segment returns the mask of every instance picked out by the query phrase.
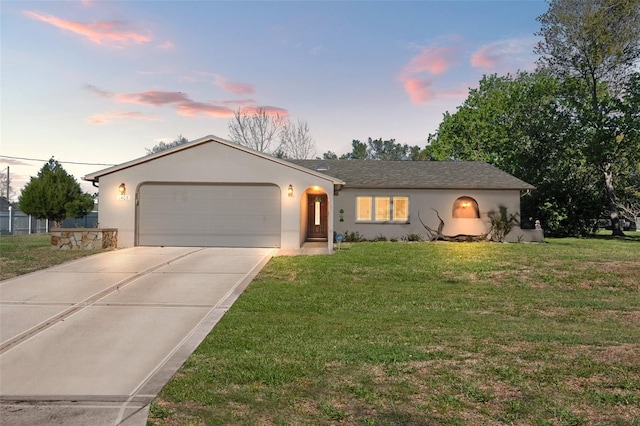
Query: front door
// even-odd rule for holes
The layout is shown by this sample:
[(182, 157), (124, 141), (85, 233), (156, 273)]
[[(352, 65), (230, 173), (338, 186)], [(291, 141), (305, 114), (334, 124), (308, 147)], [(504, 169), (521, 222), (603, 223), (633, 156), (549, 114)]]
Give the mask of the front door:
[(328, 237), (328, 223), (327, 194), (322, 195), (308, 195), (308, 209), (307, 240), (322, 240), (326, 241)]

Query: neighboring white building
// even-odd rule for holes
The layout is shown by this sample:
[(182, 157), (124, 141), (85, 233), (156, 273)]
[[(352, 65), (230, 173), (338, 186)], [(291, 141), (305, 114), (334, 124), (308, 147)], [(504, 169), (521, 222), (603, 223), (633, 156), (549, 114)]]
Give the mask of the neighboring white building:
[[(366, 238), (381, 236), (399, 239), (409, 234), (425, 234), (417, 215), (427, 224), (437, 227), (436, 208), (445, 222), (444, 234), (449, 235), (463, 234), (476, 235), (488, 231), (488, 214), (503, 207), (511, 214), (520, 211), (520, 192), (534, 187), (485, 163), (477, 162), (434, 162), (350, 160), (280, 160), (211, 135), (165, 151), (96, 172), (82, 178), (99, 186), (99, 226), (118, 229), (118, 246), (203, 246), (300, 248), (305, 241), (326, 241), (328, 249), (332, 249), (334, 232), (358, 232)], [(517, 229), (512, 232), (512, 239), (519, 238), (524, 231)], [(529, 235), (524, 240), (538, 239)]]

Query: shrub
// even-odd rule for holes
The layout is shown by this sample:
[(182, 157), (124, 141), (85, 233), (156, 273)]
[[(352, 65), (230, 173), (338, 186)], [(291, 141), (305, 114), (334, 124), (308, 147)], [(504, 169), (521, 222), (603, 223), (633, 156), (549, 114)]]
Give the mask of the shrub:
[(492, 229), (491, 240), (499, 242), (503, 242), (505, 237), (512, 230), (514, 226), (518, 224), (518, 213), (508, 215), (506, 207), (500, 205), (500, 212), (489, 212), (489, 218)]

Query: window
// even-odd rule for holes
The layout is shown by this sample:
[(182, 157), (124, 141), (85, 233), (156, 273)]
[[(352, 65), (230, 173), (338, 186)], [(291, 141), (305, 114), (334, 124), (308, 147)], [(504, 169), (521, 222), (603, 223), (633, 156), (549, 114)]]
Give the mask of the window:
[(477, 204), (476, 200), (470, 197), (465, 196), (457, 199), (456, 200), (453, 205), (452, 216), (454, 218), (478, 218), (480, 217), (478, 204)]
[(357, 197), (356, 204), (357, 204), (356, 209), (356, 221), (371, 221), (372, 207), (372, 197)]
[(358, 196), (356, 199), (356, 221), (361, 222), (409, 222), (409, 197), (403, 196), (392, 197), (386, 196), (377, 197), (367, 196)]
[(375, 221), (389, 221), (390, 215), (390, 201), (389, 197), (375, 197)]
[(409, 198), (407, 197), (393, 197), (393, 220), (401, 222), (408, 222), (409, 218), (409, 208), (408, 210)]

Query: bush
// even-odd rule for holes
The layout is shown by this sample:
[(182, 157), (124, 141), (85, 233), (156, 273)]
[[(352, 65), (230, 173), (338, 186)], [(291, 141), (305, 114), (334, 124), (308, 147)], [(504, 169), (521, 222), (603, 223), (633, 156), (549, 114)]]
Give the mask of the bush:
[(492, 227), (492, 232), (491, 239), (494, 241), (503, 242), (505, 237), (512, 230), (514, 226), (518, 224), (518, 213), (508, 215), (506, 207), (500, 206), (500, 213), (494, 212), (490, 212), (489, 215), (490, 223)]
[(366, 241), (366, 237), (365, 239), (358, 231), (349, 232), (347, 229), (344, 234), (344, 242), (361, 242)]

